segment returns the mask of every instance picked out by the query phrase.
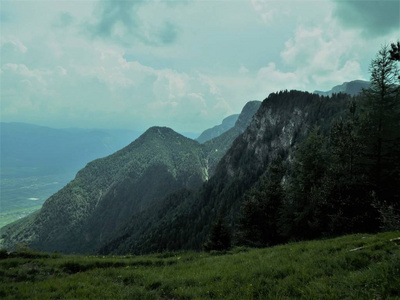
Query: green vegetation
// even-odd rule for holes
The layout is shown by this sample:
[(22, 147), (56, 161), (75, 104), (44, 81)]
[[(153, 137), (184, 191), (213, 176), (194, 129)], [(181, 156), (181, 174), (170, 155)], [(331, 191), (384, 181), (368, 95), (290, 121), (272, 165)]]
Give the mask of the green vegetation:
[(0, 228), (15, 221), (24, 217), (40, 209), (42, 207), (40, 206), (33, 206), (33, 207), (17, 209), (12, 211), (0, 212)]
[(294, 243), (262, 249), (236, 248), (232, 251), (204, 253), (200, 252), (172, 252), (142, 256), (82, 256), (38, 253), (22, 250), (9, 254), (0, 251), (0, 298), (5, 299), (71, 299), (75, 298), (98, 299), (284, 299), (400, 299), (400, 232), (390, 232), (373, 235), (351, 235), (328, 240)]

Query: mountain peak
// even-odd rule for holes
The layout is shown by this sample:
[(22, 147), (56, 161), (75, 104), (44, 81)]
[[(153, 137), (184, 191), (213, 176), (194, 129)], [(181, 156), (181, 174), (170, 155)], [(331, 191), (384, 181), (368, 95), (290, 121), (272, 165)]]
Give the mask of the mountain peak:
[(174, 136), (180, 136), (184, 137), (182, 135), (176, 132), (172, 129), (168, 127), (156, 126), (155, 126), (148, 128), (142, 135), (141, 137), (160, 137), (162, 138)]
[(363, 90), (361, 89), (365, 89), (369, 88), (370, 84), (368, 81), (358, 80), (353, 80), (355, 81), (344, 82), (343, 84), (335, 86), (330, 90), (328, 91), (319, 91), (317, 90), (312, 93), (317, 94), (323, 96), (330, 96), (334, 93), (336, 94), (341, 92), (342, 93), (350, 94), (350, 95), (354, 96), (358, 94)]
[(248, 102), (247, 102), (245, 106), (243, 108), (236, 122), (235, 127), (239, 127), (240, 128), (244, 131), (250, 124), (252, 120), (252, 118), (255, 114), (261, 105), (261, 101), (253, 100)]
[(159, 134), (176, 132), (172, 129), (168, 127), (162, 126), (153, 126), (149, 128), (145, 133), (159, 133)]

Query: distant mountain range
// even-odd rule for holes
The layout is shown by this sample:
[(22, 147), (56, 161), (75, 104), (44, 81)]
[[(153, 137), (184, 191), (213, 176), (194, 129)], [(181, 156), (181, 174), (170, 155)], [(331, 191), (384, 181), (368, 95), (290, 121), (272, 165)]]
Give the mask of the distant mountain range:
[(365, 89), (369, 88), (370, 84), (368, 81), (358, 80), (353, 80), (355, 81), (346, 82), (340, 85), (338, 85), (334, 87), (330, 90), (325, 92), (316, 90), (314, 93), (323, 96), (332, 96), (332, 94), (336, 93), (345, 93), (354, 96), (358, 94), (363, 90), (361, 89)]
[(41, 172), (48, 174), (65, 168), (76, 171), (85, 166), (86, 163), (94, 159), (106, 156), (118, 150), (127, 145), (133, 140), (140, 136), (141, 132), (136, 131), (122, 130), (80, 129), (76, 128), (66, 129), (58, 129), (24, 123), (7, 123), (1, 122), (0, 127), (2, 174), (8, 176), (23, 176), (26, 174), (13, 171), (14, 168), (23, 168), (27, 170), (29, 166), (34, 169), (37, 176)]
[(200, 143), (203, 143), (212, 139), (218, 136), (232, 128), (235, 124), (239, 116), (239, 114), (234, 114), (236, 115), (232, 115), (225, 118), (220, 125), (217, 125), (213, 127), (202, 132), (200, 136), (195, 139)]

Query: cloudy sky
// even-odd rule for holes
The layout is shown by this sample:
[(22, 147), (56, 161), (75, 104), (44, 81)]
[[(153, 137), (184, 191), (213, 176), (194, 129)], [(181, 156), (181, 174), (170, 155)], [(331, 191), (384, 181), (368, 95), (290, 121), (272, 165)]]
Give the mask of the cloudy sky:
[(1, 122), (25, 122), (55, 127), (122, 128), (141, 130), (153, 125), (169, 126), (178, 131), (199, 132), (220, 122), (226, 116), (239, 112), (247, 101), (264, 99), (272, 92), (284, 89), (317, 90), (328, 90), (335, 85), (355, 79), (368, 79), (368, 65), (383, 44), (393, 42), (400, 38), (400, 14), (399, 1), (292, 0), (284, 1), (247, 0), (115, 1), (108, 0), (94, 1), (1, 1), (0, 21), (1, 29)]

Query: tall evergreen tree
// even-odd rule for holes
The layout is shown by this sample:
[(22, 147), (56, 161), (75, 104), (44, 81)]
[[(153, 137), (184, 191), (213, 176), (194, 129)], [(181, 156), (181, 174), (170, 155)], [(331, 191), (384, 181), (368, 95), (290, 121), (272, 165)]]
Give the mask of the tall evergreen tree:
[(379, 201), (387, 201), (392, 204), (399, 201), (400, 193), (400, 118), (400, 106), (399, 87), (397, 83), (399, 72), (396, 60), (392, 59), (388, 46), (383, 46), (370, 66), (371, 77), (370, 81), (371, 83), (370, 88), (363, 91), (363, 112), (362, 116), (363, 136), (363, 142), (365, 146), (364, 159), (365, 167), (367, 168), (370, 182), (373, 186), (373, 191)]
[(284, 194), (282, 185), (282, 181), (285, 171), (281, 158), (277, 158), (271, 165), (269, 169), (269, 174), (262, 177), (261, 182), (246, 195), (242, 207), (242, 216), (239, 225), (239, 230), (237, 234), (238, 243), (249, 246), (262, 247), (276, 244), (283, 241), (278, 231), (278, 227), (279, 215), (283, 200)]
[(212, 227), (209, 239), (204, 243), (203, 247), (205, 251), (209, 251), (214, 250), (219, 251), (223, 251), (227, 250), (231, 248), (231, 243), (232, 239), (231, 236), (231, 232), (222, 215), (220, 215), (216, 223)]
[(341, 234), (353, 232), (367, 232), (376, 230), (378, 228), (376, 212), (371, 204), (371, 195), (368, 194), (369, 189), (368, 182), (365, 177), (360, 161), (363, 145), (359, 134), (360, 128), (360, 122), (356, 99), (353, 98), (349, 104), (348, 111), (344, 118), (340, 118), (334, 122), (331, 129), (329, 150), (331, 159), (328, 175), (325, 182), (325, 187), (328, 191), (327, 200), (327, 211), (329, 218), (329, 230), (328, 234)]
[(326, 178), (330, 157), (328, 153), (326, 139), (317, 127), (314, 127), (306, 139), (295, 153), (295, 159), (293, 163), (293, 172), (291, 182), (286, 190), (287, 194), (282, 210), (282, 214), (280, 220), (280, 228), (282, 233), (290, 238), (314, 238), (320, 236), (321, 232), (325, 231), (324, 227), (328, 223), (325, 219), (327, 214), (322, 211), (325, 209), (326, 192), (323, 184)]

